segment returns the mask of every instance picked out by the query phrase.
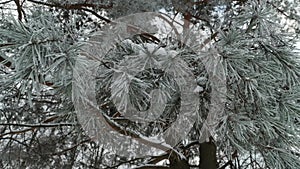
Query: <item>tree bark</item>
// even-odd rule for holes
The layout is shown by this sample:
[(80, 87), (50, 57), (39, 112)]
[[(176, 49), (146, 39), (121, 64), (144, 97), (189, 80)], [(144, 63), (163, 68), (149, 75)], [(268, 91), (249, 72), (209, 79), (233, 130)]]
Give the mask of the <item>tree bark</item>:
[(186, 159), (181, 159), (177, 156), (178, 157), (171, 160), (170, 158), (170, 163), (171, 163), (170, 165), (170, 169), (190, 169), (188, 162), (189, 161), (184, 160)]
[(200, 169), (217, 169), (217, 163), (216, 150), (216, 146), (212, 140), (208, 141), (210, 142), (205, 142), (200, 144)]

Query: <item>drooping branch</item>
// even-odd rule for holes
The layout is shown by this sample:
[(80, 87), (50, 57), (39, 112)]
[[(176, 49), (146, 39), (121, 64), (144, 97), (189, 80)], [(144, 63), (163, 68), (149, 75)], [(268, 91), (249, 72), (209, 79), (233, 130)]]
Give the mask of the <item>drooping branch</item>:
[(63, 9), (72, 10), (82, 10), (88, 12), (92, 14), (98, 18), (102, 20), (103, 20), (108, 23), (111, 22), (110, 20), (100, 15), (96, 12), (93, 10), (87, 8), (107, 9), (111, 9), (113, 6), (112, 4), (106, 5), (95, 4), (85, 3), (67, 4), (54, 4), (43, 2), (38, 1), (34, 0), (27, 0), (32, 3), (42, 5), (50, 7)]
[(112, 4), (106, 5), (95, 4), (89, 3), (84, 3), (68, 4), (58, 4), (60, 3), (54, 4), (49, 3), (33, 0), (28, 0), (28, 1), (36, 4), (43, 5), (50, 7), (54, 7), (64, 9), (81, 9), (85, 7), (97, 8), (100, 9), (110, 9), (114, 6)]

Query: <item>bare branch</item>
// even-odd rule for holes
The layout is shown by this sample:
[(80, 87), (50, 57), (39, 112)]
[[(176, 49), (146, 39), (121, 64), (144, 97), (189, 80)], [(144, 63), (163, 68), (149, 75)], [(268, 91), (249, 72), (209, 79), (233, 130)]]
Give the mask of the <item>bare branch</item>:
[(29, 131), (33, 131), (37, 128), (48, 127), (55, 127), (70, 126), (74, 126), (77, 124), (71, 123), (61, 123), (45, 124), (44, 123), (38, 124), (24, 124), (8, 123), (0, 123), (0, 126), (11, 126), (26, 127), (30, 127), (30, 128), (22, 130), (8, 132), (0, 135), (0, 138), (6, 136), (6, 135), (10, 135), (21, 134)]
[(96, 12), (88, 8), (106, 9), (110, 9), (114, 6), (112, 4), (106, 5), (92, 4), (86, 3), (68, 4), (52, 4), (44, 2), (42, 2), (34, 0), (27, 0), (30, 2), (41, 5), (45, 5), (45, 6), (58, 8), (62, 9), (73, 10), (71, 9), (79, 10), (83, 10), (91, 13), (100, 19), (101, 19), (109, 23), (110, 21), (110, 20), (104, 17), (103, 17)]
[(28, 128), (30, 129), (26, 129), (18, 131), (13, 131), (5, 133), (0, 135), (0, 138), (6, 136), (6, 135), (10, 135), (21, 134), (29, 131), (33, 131), (35, 129), (33, 128)]
[(273, 3), (269, 1), (267, 1), (267, 4), (269, 4), (274, 8), (280, 13), (289, 18), (292, 19), (294, 18), (290, 18), (290, 16), (289, 15), (285, 13), (285, 11), (280, 9)]
[(170, 168), (165, 166), (151, 165), (146, 165), (139, 167), (133, 169), (166, 169)]
[(0, 126), (11, 126), (26, 127), (30, 127), (34, 128), (41, 127), (54, 127), (69, 126), (73, 126), (77, 124), (72, 123), (57, 123), (47, 124), (43, 123), (37, 124), (26, 124), (10, 123), (0, 123)]
[(62, 150), (58, 152), (53, 153), (50, 155), (60, 155), (66, 152), (76, 148), (81, 145), (83, 144), (91, 141), (91, 139), (87, 139), (85, 140), (84, 140), (74, 145), (69, 148)]
[(6, 0), (8, 1), (0, 2), (0, 5), (8, 4), (9, 3), (13, 1), (14, 0)]
[(88, 12), (92, 14), (98, 18), (105, 21), (105, 22), (109, 23), (112, 21), (100, 15), (96, 12), (90, 9), (86, 8), (80, 8), (83, 10)]
[(84, 7), (89, 7), (101, 9), (110, 9), (114, 6), (112, 4), (106, 5), (93, 4), (85, 3), (68, 4), (52, 4), (44, 2), (33, 0), (28, 0), (28, 1), (36, 4), (43, 5), (50, 7), (54, 7), (64, 9), (82, 9)]

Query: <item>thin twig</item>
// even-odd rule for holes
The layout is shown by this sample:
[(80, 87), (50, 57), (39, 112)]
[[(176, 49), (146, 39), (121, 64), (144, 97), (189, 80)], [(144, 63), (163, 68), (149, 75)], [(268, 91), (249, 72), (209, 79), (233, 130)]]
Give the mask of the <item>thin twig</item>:
[[(290, 16), (284, 12), (285, 11), (280, 9), (275, 5), (273, 5), (275, 4), (269, 1), (267, 1), (267, 4), (269, 4), (273, 7), (279, 12), (285, 16), (289, 18)], [(293, 19), (292, 17), (291, 19)]]
[(51, 153), (51, 155), (60, 155), (66, 152), (76, 148), (81, 145), (83, 144), (91, 141), (90, 137), (89, 139), (84, 140), (74, 145), (69, 148), (59, 151), (60, 152)]
[(26, 124), (10, 123), (0, 123), (0, 126), (11, 126), (26, 127), (30, 127), (35, 128), (40, 127), (38, 128), (45, 127), (54, 127), (69, 126), (73, 126), (77, 124), (71, 123), (55, 123), (49, 124), (45, 123), (35, 124)]
[(14, 0), (6, 0), (8, 1), (0, 2), (0, 5), (2, 5), (12, 2)]

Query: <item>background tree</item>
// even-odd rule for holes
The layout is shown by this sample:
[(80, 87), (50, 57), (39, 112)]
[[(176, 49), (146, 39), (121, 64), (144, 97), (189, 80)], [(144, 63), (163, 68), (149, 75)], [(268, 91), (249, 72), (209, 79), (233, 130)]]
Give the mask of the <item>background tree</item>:
[[(0, 33), (0, 83), (1, 89), (0, 100), (0, 168), (7, 168), (156, 168), (245, 168), (260, 168), (295, 169), (300, 168), (300, 145), (299, 68), (298, 57), (295, 46), (299, 31), (299, 2), (291, 0), (280, 1), (256, 0), (252, 1), (242, 0), (225, 0), (217, 1), (211, 0), (133, 1), (116, 0), (98, 1), (91, 0), (81, 1), (37, 0), (1, 0), (0, 5), (1, 12)], [(177, 43), (173, 49), (186, 52), (184, 56), (190, 61), (190, 66), (195, 68), (194, 74), (203, 90), (199, 94), (200, 104), (199, 119), (185, 141), (175, 147), (185, 158), (178, 156), (170, 151), (158, 156), (147, 156), (143, 158), (120, 156), (90, 139), (81, 128), (77, 120), (72, 99), (72, 88), (73, 68), (81, 50), (82, 42), (88, 41), (95, 32), (118, 17), (134, 13), (148, 11), (155, 11), (171, 20), (175, 16), (190, 21), (182, 24), (183, 29), (193, 26), (201, 33), (209, 38), (200, 39), (204, 47), (209, 43), (215, 46), (222, 58), (222, 63), (225, 69), (227, 89), (225, 114), (218, 125), (218, 129), (208, 142), (200, 143), (201, 120), (207, 116), (210, 94), (210, 83), (207, 79), (207, 72), (203, 71), (203, 65), (193, 53)], [(153, 43), (153, 37), (141, 35), (132, 40), (137, 44)], [(117, 48), (110, 53), (112, 59), (128, 54), (127, 48)], [(111, 117), (117, 113), (112, 104), (103, 108)], [(99, 91), (101, 96), (109, 95), (109, 91), (102, 90), (101, 85)], [(129, 126), (136, 131), (139, 126)], [(156, 164), (163, 160), (168, 160), (163, 164)], [(152, 126), (151, 130), (158, 126)], [(156, 37), (160, 41), (165, 41)]]

